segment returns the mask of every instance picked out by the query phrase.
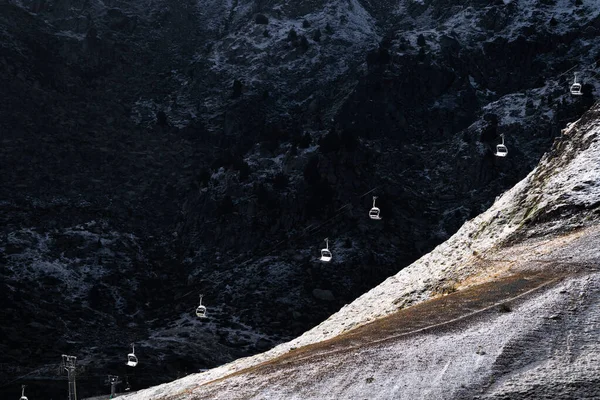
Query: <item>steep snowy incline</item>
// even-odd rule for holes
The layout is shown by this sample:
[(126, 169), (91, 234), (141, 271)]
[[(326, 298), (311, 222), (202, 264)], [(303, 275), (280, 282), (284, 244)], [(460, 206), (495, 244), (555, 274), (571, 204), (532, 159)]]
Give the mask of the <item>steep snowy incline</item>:
[[(561, 398), (593, 398), (599, 394), (598, 379), (600, 349), (597, 344), (600, 291), (600, 278), (597, 261), (595, 271), (586, 275), (573, 275), (567, 278), (561, 273), (530, 275), (522, 274), (480, 285), (416, 305), (330, 340), (298, 349), (292, 349), (286, 355), (202, 386), (181, 388), (178, 393), (165, 393), (164, 399), (351, 399), (478, 398), (528, 398), (526, 393), (539, 395), (560, 394)], [(585, 243), (579, 242), (572, 250), (586, 249)], [(596, 241), (599, 237), (597, 229), (591, 233)]]
[[(489, 320), (487, 324), (472, 324), (456, 340), (469, 342), (471, 347), (484, 335), (483, 330), (496, 330), (509, 323), (515, 327), (510, 335), (497, 334), (489, 343), (500, 348), (486, 367), (493, 377), (500, 359), (510, 341), (533, 340), (529, 334), (545, 332), (544, 318), (558, 319), (549, 314), (551, 310), (575, 312), (589, 332), (573, 332), (572, 339), (582, 346), (588, 335), (598, 334), (598, 325), (590, 323), (598, 318), (588, 306), (599, 303), (599, 276), (591, 271), (600, 263), (600, 252), (597, 247), (600, 194), (600, 161), (597, 156), (600, 151), (600, 105), (597, 104), (555, 141), (551, 151), (543, 157), (538, 167), (522, 181), (499, 198), (489, 210), (465, 224), (454, 236), (431, 252), (341, 310), (319, 325), (293, 341), (278, 346), (268, 352), (170, 383), (127, 396), (132, 399), (161, 398), (199, 398), (212, 385), (202, 385), (285, 354), (292, 350), (334, 338), (351, 329), (445, 294), (470, 290), (477, 285), (522, 273), (533, 274), (536, 270), (549, 274), (545, 282), (568, 275), (560, 287), (538, 295), (539, 300), (522, 302), (523, 315), (517, 312)], [(409, 346), (413, 352), (418, 345), (434, 346), (427, 351), (432, 359), (425, 362), (424, 370), (432, 372), (440, 361), (450, 362), (460, 349), (458, 345), (434, 361), (437, 346), (455, 339), (442, 336), (431, 341), (417, 336)], [(542, 345), (537, 349), (546, 355), (560, 353), (560, 357), (567, 357), (572, 349), (551, 340), (547, 346)], [(566, 375), (551, 371), (559, 360), (552, 360), (536, 367), (539, 373), (566, 379)], [(560, 342), (560, 335), (577, 326), (571, 320), (568, 327), (558, 326), (546, 333)], [(360, 381), (341, 370), (336, 382), (347, 381), (346, 388), (356, 387)], [(524, 380), (525, 374), (506, 378), (500, 385), (508, 391), (512, 381)], [(276, 390), (292, 393), (293, 382), (285, 380)], [(324, 393), (296, 387), (305, 397), (313, 398)], [(575, 369), (583, 375), (587, 361), (575, 358)], [(598, 357), (598, 348), (588, 345), (586, 357)], [(580, 297), (560, 299), (556, 296), (566, 290)], [(232, 395), (226, 384), (219, 396)], [(394, 349), (386, 348), (375, 351), (384, 354)], [(429, 381), (424, 375), (418, 379), (421, 383)], [(473, 361), (461, 359), (466, 365)], [(260, 395), (269, 398), (267, 391)], [(253, 386), (249, 381), (243, 387)], [(475, 342), (468, 338), (476, 335)], [(282, 398), (274, 393), (272, 398)], [(587, 279), (580, 276), (589, 273)], [(520, 360), (524, 366), (528, 360)], [(515, 372), (516, 367), (507, 371)]]

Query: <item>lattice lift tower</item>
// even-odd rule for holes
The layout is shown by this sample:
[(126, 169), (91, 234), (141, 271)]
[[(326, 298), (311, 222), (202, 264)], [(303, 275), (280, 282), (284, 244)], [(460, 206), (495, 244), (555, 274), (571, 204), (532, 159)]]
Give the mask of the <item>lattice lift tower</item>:
[(76, 368), (77, 356), (70, 356), (62, 354), (62, 364), (63, 368), (67, 371), (68, 375), (69, 387), (69, 400), (77, 400), (76, 387)]
[(108, 383), (111, 387), (111, 392), (110, 399), (115, 398), (116, 396), (116, 385), (122, 383), (122, 382), (123, 381), (119, 380), (119, 376), (113, 375), (108, 375)]

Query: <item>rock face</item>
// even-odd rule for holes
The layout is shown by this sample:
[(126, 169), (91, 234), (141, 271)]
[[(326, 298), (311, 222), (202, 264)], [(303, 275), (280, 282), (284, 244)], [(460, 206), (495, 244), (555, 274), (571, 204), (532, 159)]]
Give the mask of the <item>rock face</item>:
[[(140, 388), (248, 355), (301, 334), (434, 248), (492, 203), (494, 198), (528, 174), (567, 122), (574, 121), (593, 104), (597, 81), (592, 72), (599, 49), (599, 8), (590, 2), (570, 6), (567, 2), (389, 1), (336, 0), (303, 2), (269, 1), (87, 1), (13, 0), (0, 4), (0, 252), (2, 337), (9, 338), (0, 344), (1, 385), (28, 373), (30, 394), (63, 396), (64, 384), (56, 383), (57, 363), (64, 352), (80, 356), (81, 396), (103, 393), (101, 374), (131, 374), (122, 367), (131, 342), (136, 342), (141, 356), (132, 387)], [(572, 70), (580, 72), (585, 94), (576, 98), (567, 94)], [(328, 266), (315, 262), (325, 237), (329, 237), (334, 259)], [(199, 322), (193, 314), (198, 294), (203, 292), (210, 319)], [(505, 135), (510, 157), (501, 160), (492, 155), (501, 133)], [(383, 213), (381, 222), (366, 218), (374, 194)], [(590, 186), (583, 181), (574, 193), (586, 194)], [(441, 291), (452, 290), (452, 280), (438, 284)]]
[(596, 398), (600, 395), (598, 342), (600, 310), (600, 191), (600, 102), (558, 138), (533, 172), (497, 200), (489, 210), (469, 221), (447, 241), (295, 340), (278, 346), (268, 352), (177, 381), (129, 395), (123, 399), (214, 399), (253, 398), (319, 399), (358, 398), (523, 399), (559, 396), (563, 398)]

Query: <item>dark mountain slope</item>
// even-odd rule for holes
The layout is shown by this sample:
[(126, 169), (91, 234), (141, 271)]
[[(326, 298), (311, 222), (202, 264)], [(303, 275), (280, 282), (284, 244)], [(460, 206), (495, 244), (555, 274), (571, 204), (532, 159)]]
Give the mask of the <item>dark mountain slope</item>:
[[(578, 6), (565, 2), (388, 2), (337, 1), (315, 2), (187, 1), (134, 1), (25, 1), (0, 4), (0, 162), (3, 183), (0, 187), (0, 266), (4, 284), (3, 311), (9, 323), (1, 329), (11, 341), (3, 346), (8, 380), (20, 376), (16, 367), (37, 377), (51, 375), (61, 352), (77, 353), (91, 375), (122, 372), (122, 358), (133, 340), (147, 359), (140, 366), (139, 387), (262, 350), (305, 331), (442, 242), (466, 220), (486, 209), (495, 197), (527, 174), (567, 122), (577, 119), (592, 103), (596, 81), (592, 71), (597, 54), (598, 10), (591, 1)], [(191, 316), (199, 292), (203, 292), (213, 320), (203, 325)], [(574, 99), (567, 90), (572, 66), (581, 72), (586, 94)], [(314, 262), (325, 237), (329, 237), (335, 256), (331, 266)], [(501, 133), (505, 134), (510, 156), (500, 161), (492, 153)], [(366, 218), (375, 194), (384, 219), (376, 223)], [(86, 385), (95, 394), (101, 384), (91, 377)], [(37, 343), (37, 354), (28, 355), (32, 343)], [(187, 351), (192, 342), (203, 351)]]

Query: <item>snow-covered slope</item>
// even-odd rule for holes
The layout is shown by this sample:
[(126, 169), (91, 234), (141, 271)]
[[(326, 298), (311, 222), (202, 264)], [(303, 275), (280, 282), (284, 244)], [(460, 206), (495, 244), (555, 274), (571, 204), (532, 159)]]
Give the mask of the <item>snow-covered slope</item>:
[[(484, 398), (495, 398), (511, 394), (518, 396), (529, 391), (548, 393), (556, 390), (563, 395), (590, 398), (599, 395), (598, 377), (600, 350), (598, 346), (600, 290), (600, 250), (597, 246), (599, 237), (600, 175), (600, 104), (593, 108), (567, 130), (531, 174), (499, 198), (489, 210), (465, 224), (455, 235), (434, 250), (298, 338), (259, 355), (124, 397), (131, 399), (264, 398), (411, 398), (459, 398), (479, 393)], [(434, 299), (447, 295), (450, 311), (483, 285), (487, 289), (474, 297), (474, 305), (455, 317), (436, 324), (425, 324), (417, 330), (368, 340), (378, 323), (419, 307), (426, 307)], [(519, 278), (530, 284), (520, 290), (509, 283)], [(503, 313), (489, 313), (496, 306), (507, 302)], [(493, 292), (503, 284), (507, 289), (499, 294)], [(487, 296), (493, 299), (484, 305), (478, 304)], [(352, 347), (352, 332), (359, 332)], [(433, 315), (445, 314), (440, 307)], [(335, 344), (349, 337), (349, 343)], [(296, 348), (303, 356), (294, 357)]]

